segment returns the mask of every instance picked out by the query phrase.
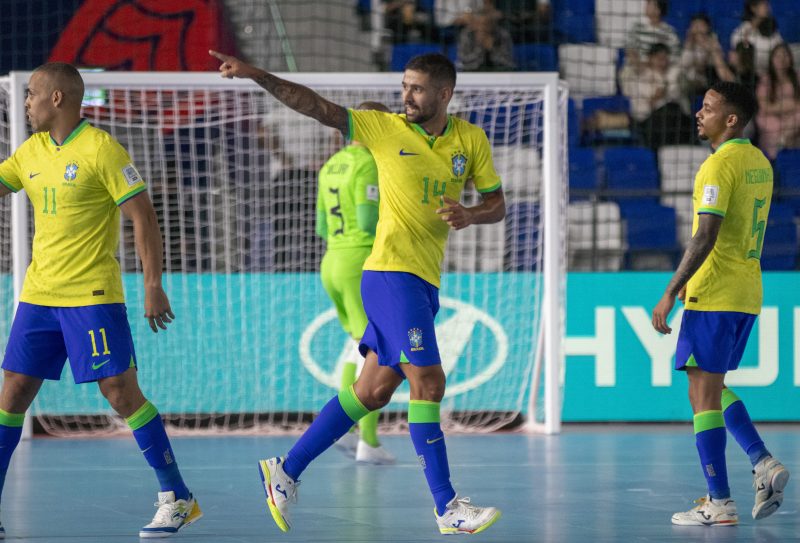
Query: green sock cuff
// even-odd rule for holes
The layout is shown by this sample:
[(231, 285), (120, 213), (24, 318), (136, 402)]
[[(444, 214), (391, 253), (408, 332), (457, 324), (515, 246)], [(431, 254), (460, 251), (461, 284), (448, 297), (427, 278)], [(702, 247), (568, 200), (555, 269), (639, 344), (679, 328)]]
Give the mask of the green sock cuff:
[(344, 389), (354, 384), (356, 380), (356, 376), (357, 364), (352, 362), (345, 362), (342, 367), (341, 374), (340, 389)]
[(411, 400), (409, 405), (408, 418), (408, 423), (440, 423), (440, 403), (436, 402), (421, 400)]
[(338, 395), (339, 402), (346, 413), (355, 423), (371, 411), (365, 407), (354, 392), (354, 388), (353, 385), (341, 390)]
[(741, 400), (733, 391), (728, 388), (724, 388), (722, 392), (721, 401), (722, 407), (722, 411), (725, 411), (734, 403)]
[(126, 421), (131, 430), (137, 430), (147, 424), (152, 420), (159, 415), (156, 407), (151, 402), (146, 401), (134, 414), (126, 418)]
[(723, 428), (725, 427), (723, 415), (721, 410), (710, 410), (695, 414), (693, 419), (694, 423), (694, 430), (695, 434), (706, 431), (718, 428)]
[(25, 413), (20, 414), (10, 413), (4, 410), (0, 409), (0, 425), (11, 427), (22, 427), (24, 424)]

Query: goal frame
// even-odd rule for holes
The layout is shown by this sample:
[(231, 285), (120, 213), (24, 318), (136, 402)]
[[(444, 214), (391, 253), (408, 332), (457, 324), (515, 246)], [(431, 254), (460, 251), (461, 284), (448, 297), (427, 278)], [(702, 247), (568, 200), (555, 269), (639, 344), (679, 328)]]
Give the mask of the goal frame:
[[(532, 373), (529, 377), (530, 397), (524, 430), (533, 433), (558, 434), (561, 428), (564, 322), (566, 288), (565, 243), (565, 212), (563, 200), (566, 182), (565, 170), (559, 162), (566, 159), (566, 120), (559, 117), (559, 89), (564, 89), (556, 72), (537, 72), (509, 73), (459, 73), (457, 86), (483, 87), (492, 89), (534, 87), (543, 89), (542, 208), (544, 212), (543, 259), (543, 310), (540, 321), (541, 330), (531, 330), (531, 334), (537, 333), (540, 338)], [(146, 86), (150, 88), (208, 88), (253, 89), (257, 85), (248, 79), (221, 80), (217, 74), (200, 72), (92, 72), (82, 74), (86, 87), (101, 87), (107, 89)], [(359, 85), (399, 88), (402, 73), (275, 73), (279, 77), (311, 87), (340, 88), (348, 89)], [(30, 258), (30, 240), (28, 234), (29, 209), (27, 198), (20, 193), (12, 195), (12, 237), (14, 308), (18, 303), (24, 277)], [(12, 152), (28, 138), (24, 103), (30, 71), (13, 71), (7, 77), (10, 87), (10, 140)], [(537, 422), (539, 383), (544, 389), (543, 422)], [(32, 432), (31, 418), (27, 416), (23, 436), (30, 437)], [(542, 363), (544, 369), (541, 383)]]

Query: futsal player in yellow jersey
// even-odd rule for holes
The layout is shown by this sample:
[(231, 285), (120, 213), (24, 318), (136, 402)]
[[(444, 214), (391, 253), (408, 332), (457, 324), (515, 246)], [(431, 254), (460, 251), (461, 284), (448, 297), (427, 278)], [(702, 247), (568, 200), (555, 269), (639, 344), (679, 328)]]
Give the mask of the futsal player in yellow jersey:
[(693, 197), (694, 211), (693, 236), (681, 261), (664, 294), (653, 312), (653, 327), (661, 333), (671, 333), (667, 319), (677, 297), (684, 301), (685, 307), (677, 344), (675, 368), (688, 374), (690, 401), (693, 409), (696, 443), (709, 494), (697, 500), (696, 508), (672, 515), (672, 524), (682, 525), (731, 526), (738, 524), (738, 513), (729, 488), (725, 456), (726, 427), (748, 455), (753, 466), (755, 499), (752, 515), (754, 519), (764, 518), (775, 512), (782, 502), (784, 489), (789, 479), (789, 471), (769, 453), (755, 428), (743, 403), (724, 383), (726, 372), (737, 369), (753, 325), (763, 305), (760, 258), (773, 187), (772, 167), (763, 153), (743, 137), (743, 131), (756, 112), (756, 99), (748, 89), (738, 83), (718, 82), (709, 89), (696, 116), (699, 136), (710, 141), (713, 153), (701, 166), (696, 176)]
[[(366, 357), (365, 366), (354, 386), (340, 392), (321, 411), (318, 417), (285, 457), (270, 458), (259, 463), (270, 512), (282, 531), (290, 529), (289, 504), (296, 501), (296, 484), (303, 469), (363, 416), (386, 405), (405, 377), (410, 385), (409, 425), (411, 437), (435, 502), (435, 519), (441, 534), (477, 533), (492, 525), (501, 515), (495, 507), (476, 507), (466, 498), (457, 496), (451, 484), (444, 438), (440, 427), (439, 404), (445, 392), (445, 376), (441, 366), (433, 322), (439, 308), (438, 291), (444, 246), (450, 229), (500, 221), (505, 216), (505, 204), (499, 178), (493, 166), (489, 143), (482, 129), (446, 113), (457, 80), (454, 66), (444, 55), (430, 54), (413, 57), (405, 67), (402, 83), (403, 114), (348, 110), (325, 99), (304, 86), (288, 82), (227, 55), (211, 51), (221, 61), (220, 72), (223, 77), (249, 77), (290, 108), (312, 117), (369, 147), (378, 167), (381, 194), (376, 238), (372, 253), (364, 265), (361, 288), (368, 324), (359, 348)], [(482, 195), (482, 203), (468, 209), (457, 202), (468, 179)]]
[(162, 244), (158, 223), (143, 180), (125, 150), (109, 134), (94, 127), (79, 116), (85, 88), (79, 72), (70, 64), (50, 63), (37, 68), (30, 78), (25, 106), (34, 134), (0, 165), (0, 197), (24, 189), (31, 202), (35, 226), (31, 264), (28, 269), (3, 360), (4, 377), (0, 397), (0, 485), (4, 481), (10, 458), (20, 439), (24, 415), (46, 378), (58, 380), (67, 357), (76, 383), (96, 382), (114, 410), (126, 419), (145, 458), (154, 469), (161, 485), (155, 518), (138, 532), (141, 537), (167, 537), (203, 516), (198, 505), (184, 483), (158, 411), (142, 394), (137, 381), (137, 362), (126, 311), (119, 265), (115, 256), (118, 244), (120, 210), (133, 221), (137, 248), (142, 260), (145, 285), (145, 314), (154, 333), (175, 318), (161, 283)]

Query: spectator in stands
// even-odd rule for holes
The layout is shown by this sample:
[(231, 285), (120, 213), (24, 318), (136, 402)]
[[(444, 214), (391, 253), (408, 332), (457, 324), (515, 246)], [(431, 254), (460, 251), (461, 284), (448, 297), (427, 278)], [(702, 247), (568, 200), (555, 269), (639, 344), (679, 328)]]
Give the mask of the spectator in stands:
[(435, 41), (436, 38), (432, 12), (425, 10), (420, 0), (384, 0), (385, 27), (392, 32), (392, 42), (397, 43)]
[(679, 66), (671, 64), (669, 53), (670, 49), (666, 44), (656, 43), (649, 49), (646, 64), (637, 71), (632, 65), (627, 65), (619, 75), (623, 94), (627, 96), (631, 103), (631, 114), (641, 135), (648, 146), (655, 148), (667, 144), (687, 143), (691, 141), (694, 123), (687, 113), (688, 107), (681, 93), (679, 83)]
[[(454, 43), (459, 33), (470, 21), (474, 13), (480, 11), (483, 6), (483, 0), (453, 0), (441, 1), (441, 0), (434, 3), (434, 16), (440, 38), (446, 43)], [(499, 18), (501, 14), (498, 11), (496, 15)]]
[(760, 80), (757, 89), (759, 108), (756, 118), (756, 123), (759, 130), (759, 146), (770, 159), (774, 159), (781, 148), (800, 146), (800, 85), (790, 49), (786, 44), (778, 44), (770, 53), (767, 73)]
[(774, 47), (784, 41), (778, 31), (776, 21), (771, 14), (771, 7), (768, 0), (745, 0), (743, 23), (733, 31), (730, 40), (732, 49), (740, 42), (749, 43), (755, 50), (755, 67), (758, 74), (764, 74), (767, 70), (770, 53)]
[(552, 42), (553, 38), (552, 34), (550, 0), (495, 0), (496, 8), (502, 13), (504, 26), (506, 26), (510, 32), (513, 43), (548, 42)]
[(730, 60), (730, 65), (734, 73), (736, 81), (744, 85), (755, 95), (756, 87), (758, 80), (758, 76), (755, 70), (755, 50), (749, 42), (743, 42), (739, 41), (729, 54)]
[(681, 85), (686, 96), (692, 97), (704, 94), (709, 87), (717, 81), (735, 81), (734, 74), (726, 62), (721, 45), (716, 34), (712, 30), (710, 19), (705, 13), (699, 13), (692, 16), (683, 47), (680, 62)]
[(466, 25), (458, 34), (458, 63), (462, 71), (505, 71), (514, 69), (513, 54), (513, 45), (509, 31), (499, 23), (499, 13), (496, 9), (492, 0), (484, 0), (482, 8), (477, 12), (471, 13)]
[(626, 65), (631, 67), (637, 72), (648, 65), (648, 53), (653, 45), (659, 43), (665, 45), (673, 63), (677, 65), (680, 58), (680, 41), (674, 28), (663, 20), (667, 13), (668, 5), (668, 0), (645, 0), (645, 18), (633, 25), (629, 33), (626, 48)]

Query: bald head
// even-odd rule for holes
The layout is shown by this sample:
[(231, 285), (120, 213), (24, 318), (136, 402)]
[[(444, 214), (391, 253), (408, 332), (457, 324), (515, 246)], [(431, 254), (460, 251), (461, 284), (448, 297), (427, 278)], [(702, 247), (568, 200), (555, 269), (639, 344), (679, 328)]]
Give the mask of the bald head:
[(40, 80), (50, 93), (56, 91), (60, 91), (63, 96), (62, 100), (66, 107), (75, 107), (80, 108), (84, 94), (84, 84), (81, 75), (75, 67), (69, 64), (61, 62), (51, 62), (38, 67), (33, 74), (39, 74)]

